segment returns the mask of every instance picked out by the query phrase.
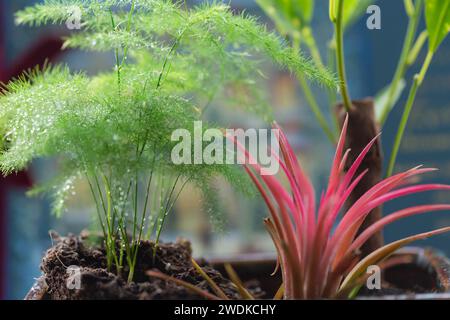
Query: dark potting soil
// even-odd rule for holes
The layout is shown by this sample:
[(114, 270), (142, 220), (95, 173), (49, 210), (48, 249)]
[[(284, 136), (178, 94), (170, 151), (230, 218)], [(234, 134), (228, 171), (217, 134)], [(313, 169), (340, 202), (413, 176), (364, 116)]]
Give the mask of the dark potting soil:
[[(155, 269), (181, 280), (188, 282), (210, 293), (214, 293), (206, 281), (195, 269), (191, 263), (192, 250), (189, 242), (185, 240), (179, 240), (175, 243), (161, 243), (157, 246), (155, 258), (153, 254), (154, 250), (154, 242), (142, 242), (138, 251), (137, 264), (133, 283), (127, 283), (128, 270), (125, 268), (120, 276), (116, 275), (113, 271), (109, 272), (106, 267), (106, 257), (104, 249), (98, 246), (90, 246), (84, 237), (70, 235), (66, 237), (53, 235), (54, 246), (48, 250), (42, 262), (41, 268), (43, 272), (43, 281), (47, 289), (44, 299), (53, 299), (57, 300), (68, 299), (138, 299), (142, 300), (151, 299), (201, 299), (202, 297), (172, 282), (148, 277), (145, 272)], [(220, 272), (214, 269), (205, 261), (198, 261), (204, 271), (217, 283), (227, 296), (233, 299), (240, 299), (239, 294), (234, 284), (229, 280), (222, 276)], [(70, 289), (67, 284), (70, 273), (67, 269), (72, 265), (80, 268), (81, 289)], [(256, 285), (249, 288), (255, 296), (260, 296), (264, 294)]]

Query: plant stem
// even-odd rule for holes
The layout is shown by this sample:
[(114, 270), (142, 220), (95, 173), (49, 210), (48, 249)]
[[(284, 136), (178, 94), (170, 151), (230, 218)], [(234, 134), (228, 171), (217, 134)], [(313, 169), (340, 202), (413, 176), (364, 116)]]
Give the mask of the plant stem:
[(165, 221), (165, 220), (171, 209), (173, 205), (173, 203), (171, 206), (171, 200), (176, 187), (181, 176), (179, 175), (178, 175), (170, 190), (168, 194), (165, 198), (165, 206), (162, 213), (161, 220), (158, 222), (159, 224), (157, 228), (157, 233), (155, 241), (155, 254), (156, 252), (156, 248), (159, 242), (162, 229), (164, 225)]
[(304, 44), (305, 43), (309, 50), (312, 58), (319, 68), (324, 68), (324, 64), (321, 57), (320, 52), (318, 48), (314, 37), (311, 28), (308, 26), (302, 28), (301, 33)]
[(137, 227), (138, 215), (138, 204), (139, 184), (138, 175), (138, 171), (136, 168), (134, 195), (134, 203), (133, 207), (134, 207), (133, 222), (133, 226), (132, 243), (133, 248), (136, 238)]
[(418, 77), (419, 85), (420, 86), (424, 80), (424, 79), (429, 68), (431, 63), (434, 56), (434, 52), (429, 51), (427, 55), (424, 63)]
[[(332, 144), (336, 143), (336, 138), (332, 130), (329, 126), (325, 117), (321, 110), (315, 97), (312, 91), (303, 75), (299, 74), (298, 77), (299, 83), (304, 93), (307, 102), (311, 110), (315, 116), (320, 126)], [(320, 55), (314, 43), (310, 41), (305, 41), (304, 43), (308, 46), (309, 50), (310, 49), (312, 56), (316, 56), (315, 60), (318, 65), (323, 67)], [(293, 41), (293, 46), (296, 51), (300, 49), (300, 41), (297, 39)], [(315, 54), (311, 52), (315, 51)]]
[(107, 258), (107, 267), (108, 271), (110, 271), (112, 266), (113, 248), (112, 249), (110, 238), (111, 234), (109, 221), (107, 217), (108, 215), (107, 210), (100, 185), (98, 178), (96, 174), (93, 174), (94, 179), (96, 186), (97, 191), (101, 201), (101, 206), (103, 210), (105, 218), (106, 226), (105, 239), (105, 243)]
[(344, 55), (343, 22), (343, 5), (345, 0), (338, 0), (338, 8), (337, 15), (335, 23), (336, 41), (336, 56), (338, 73), (340, 80), (340, 92), (342, 96), (344, 106), (347, 111), (350, 111), (352, 107), (351, 99), (348, 91), (346, 75), (345, 62)]
[(429, 51), (422, 67), (420, 73), (415, 75), (414, 79), (405, 108), (403, 112), (402, 116), (397, 132), (392, 152), (391, 153), (389, 164), (387, 171), (387, 177), (390, 177), (392, 175), (395, 165), (396, 160), (401, 143), (408, 120), (413, 106), (415, 101), (416, 96), (418, 89), (421, 85), (428, 70), (430, 65), (433, 58), (433, 52)]
[(176, 49), (184, 34), (189, 27), (191, 25), (187, 24), (181, 31), (173, 43), (169, 50), (168, 54), (166, 55), (164, 60), (162, 69), (159, 75), (157, 83), (156, 88), (157, 89), (161, 86), (162, 80), (168, 61), (172, 54)]
[[(340, 132), (340, 125), (339, 121), (338, 116), (334, 109), (337, 102), (337, 94), (336, 89), (328, 88), (327, 93), (328, 99), (329, 111), (331, 115), (333, 123), (333, 128), (335, 136), (339, 136)], [(336, 68), (336, 44), (335, 35), (333, 35), (332, 39), (328, 42), (327, 47), (327, 66), (329, 70), (335, 72)]]
[[(101, 211), (97, 197), (92, 183), (90, 180), (89, 175), (87, 170), (86, 172), (86, 176), (90, 189), (93, 198), (95, 202), (98, 218), (104, 238), (104, 241), (107, 259), (107, 267), (109, 271), (111, 269), (113, 257), (108, 235), (110, 231), (106, 229), (105, 225), (101, 216)], [(99, 195), (102, 199), (103, 203), (103, 199), (101, 194)]]
[(425, 30), (420, 33), (415, 42), (408, 56), (407, 61), (407, 65), (409, 66), (415, 63), (419, 54), (426, 42), (428, 38), (428, 32), (429, 31)]
[(127, 280), (128, 283), (131, 283), (133, 281), (135, 268), (135, 264), (133, 264), (130, 262), (129, 261), (130, 267), (129, 265), (130, 269)]
[(314, 114), (322, 129), (332, 144), (336, 143), (336, 138), (332, 130), (329, 126), (311, 90), (308, 84), (303, 75), (299, 75), (298, 77), (300, 85), (301, 86), (305, 96), (305, 98), (311, 110)]
[(116, 251), (116, 240), (114, 236), (113, 221), (112, 219), (113, 201), (111, 193), (111, 188), (108, 180), (106, 176), (102, 173), (102, 177), (105, 188), (106, 201), (107, 205), (107, 211), (106, 218), (108, 229), (108, 240), (110, 243), (110, 248), (112, 256), (116, 265), (117, 274), (120, 274), (121, 264), (120, 266)]
[[(120, 61), (119, 54), (119, 48), (114, 49), (115, 55), (115, 66), (117, 74), (118, 89), (118, 93), (119, 97), (121, 94), (121, 70), (125, 61), (127, 58), (129, 48), (128, 45), (124, 48), (122, 59), (120, 63), (118, 62)], [(131, 31), (131, 27), (132, 19), (135, 9), (135, 0), (133, 0), (131, 6), (128, 16), (127, 26), (126, 29), (128, 33)], [(110, 12), (110, 16), (113, 32), (116, 31), (117, 26), (115, 22), (114, 17), (112, 10), (111, 8), (109, 11)]]
[(412, 0), (404, 0), (404, 5), (406, 13), (407, 11), (408, 16), (412, 16), (414, 13), (414, 5)]
[[(119, 50), (117, 47), (114, 51), (115, 59), (115, 66), (117, 74), (118, 92), (119, 97), (121, 94), (121, 65), (119, 65)], [(115, 32), (116, 30), (116, 26), (112, 9), (110, 9), (109, 12), (110, 12), (110, 16), (112, 27), (112, 31)]]
[[(327, 65), (328, 69), (334, 72), (335, 72), (336, 68), (336, 46), (335, 35), (333, 35), (333, 38), (328, 42), (327, 47)], [(336, 90), (329, 88), (328, 91), (329, 104), (332, 109), (337, 102), (337, 97)], [(337, 132), (339, 132), (339, 129), (337, 129)]]
[(106, 229), (101, 216), (99, 203), (96, 195), (92, 184), (89, 178), (89, 176), (87, 172), (86, 173), (86, 178), (88, 182), (92, 196), (94, 200), (96, 207), (97, 216), (99, 221), (100, 226), (102, 230), (104, 236), (106, 239), (107, 232), (106, 234)]
[(409, 21), (404, 41), (402, 50), (398, 64), (392, 81), (389, 90), (388, 97), (385, 104), (382, 108), (382, 113), (380, 121), (381, 127), (385, 122), (392, 108), (397, 89), (399, 84), (401, 80), (404, 76), (406, 72), (408, 65), (408, 60), (409, 54), (413, 45), (414, 39), (417, 31), (419, 20), (421, 15), (423, 0), (418, 0), (415, 8), (413, 14), (409, 16)]
[[(135, 0), (133, 0), (131, 6), (128, 16), (127, 28), (126, 29), (128, 33), (131, 31), (132, 18), (135, 10)], [(129, 49), (128, 44), (124, 49), (123, 55), (121, 63), (121, 67), (125, 62), (125, 60), (127, 60), (128, 51)]]
[[(307, 81), (300, 73), (298, 76), (299, 83), (304, 93), (307, 103), (325, 134), (333, 145), (336, 141), (336, 136), (328, 124), (326, 119)], [(298, 34), (291, 34), (292, 42), (292, 46), (296, 52), (300, 49), (300, 45), (302, 41), (310, 52), (312, 59), (319, 68), (324, 68), (324, 64), (323, 62), (313, 34), (311, 28), (308, 26), (304, 26), (300, 31), (301, 38)], [(274, 20), (277, 30), (282, 34), (283, 34), (281, 25)]]
[[(324, 64), (317, 46), (314, 36), (310, 27), (304, 27), (301, 31), (303, 42), (307, 47), (311, 54), (313, 61), (321, 68), (325, 68)], [(339, 133), (339, 126), (337, 116), (334, 112), (330, 112), (333, 122), (335, 130), (331, 129), (330, 126), (326, 125), (326, 129), (321, 122), (322, 120), (318, 119), (319, 122), (329, 138), (330, 138), (330, 132), (333, 138), (329, 140), (333, 143), (335, 143), (337, 138), (336, 137)], [(335, 43), (334, 37), (332, 41), (333, 45), (328, 45), (328, 58), (329, 66), (330, 70), (335, 70), (335, 65), (334, 60), (336, 48)], [(334, 89), (328, 89), (328, 93), (329, 103), (332, 107), (336, 102), (336, 95)], [(305, 95), (308, 101), (308, 96), (307, 89), (310, 93), (309, 85), (305, 90)], [(312, 99), (314, 100), (311, 105), (312, 109), (314, 107), (314, 101), (317, 106), (318, 105), (316, 99)], [(306, 80), (303, 81), (307, 84)], [(332, 62), (332, 65), (329, 63)]]

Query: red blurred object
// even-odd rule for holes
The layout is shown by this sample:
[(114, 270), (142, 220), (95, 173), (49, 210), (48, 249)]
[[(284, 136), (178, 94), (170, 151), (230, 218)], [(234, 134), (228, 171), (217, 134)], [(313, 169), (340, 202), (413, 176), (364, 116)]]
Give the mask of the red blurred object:
[[(62, 41), (56, 37), (43, 37), (39, 39), (23, 54), (9, 65), (7, 65), (6, 58), (5, 21), (5, 10), (3, 2), (0, 0), (0, 82), (6, 83), (12, 79), (18, 76), (24, 71), (39, 65), (42, 66), (47, 61), (52, 61), (58, 57), (61, 53)], [(13, 188), (26, 188), (32, 186), (32, 181), (28, 172), (24, 171), (7, 177), (0, 177), (0, 299), (5, 298), (6, 272), (6, 257), (8, 244), (7, 231), (7, 192)]]
[[(24, 71), (39, 65), (43, 65), (46, 60), (53, 61), (61, 52), (62, 42), (59, 38), (51, 37), (43, 37), (33, 44), (30, 47), (26, 52), (17, 59), (14, 62), (9, 68), (3, 64), (0, 68), (1, 72), (0, 77), (0, 81), (5, 83), (18, 76)], [(5, 60), (0, 52), (0, 63)], [(0, 43), (3, 42), (0, 37)], [(0, 28), (0, 34), (1, 32), (1, 26)]]

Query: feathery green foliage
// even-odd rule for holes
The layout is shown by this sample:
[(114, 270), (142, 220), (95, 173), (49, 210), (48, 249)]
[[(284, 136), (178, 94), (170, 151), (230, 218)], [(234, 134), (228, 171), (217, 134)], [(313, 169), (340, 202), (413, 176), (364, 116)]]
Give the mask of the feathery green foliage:
[[(120, 262), (121, 248), (115, 248), (118, 238), (124, 244), (127, 258), (135, 256), (139, 241), (146, 235), (158, 239), (166, 217), (170, 212), (179, 193), (188, 181), (202, 186), (216, 173), (222, 174), (231, 181), (240, 180), (237, 170), (229, 166), (209, 165), (174, 165), (171, 160), (171, 152), (174, 144), (171, 140), (172, 131), (181, 127), (193, 131), (193, 121), (199, 118), (199, 112), (189, 100), (157, 89), (150, 89), (136, 73), (133, 66), (122, 68), (120, 96), (117, 89), (117, 80), (114, 73), (89, 78), (83, 74), (71, 74), (66, 67), (53, 67), (42, 72), (35, 71), (7, 85), (0, 101), (0, 118), (5, 121), (2, 131), (4, 148), (0, 158), (0, 167), (5, 174), (24, 168), (35, 157), (60, 156), (62, 166), (61, 174), (46, 189), (53, 190), (55, 198), (54, 209), (58, 215), (63, 211), (65, 198), (72, 193), (75, 179), (86, 178), (89, 182), (99, 215), (99, 220), (107, 240), (110, 267), (115, 264), (119, 273), (124, 265)], [(134, 264), (131, 259), (128, 263), (130, 270)], [(127, 247), (130, 242), (134, 249)]]
[[(16, 23), (34, 26), (66, 23), (75, 8), (81, 9), (81, 30), (73, 33), (65, 40), (65, 46), (94, 51), (113, 51), (116, 61), (114, 70), (89, 77), (83, 73), (71, 73), (67, 67), (59, 66), (32, 71), (4, 86), (0, 96), (0, 133), (3, 137), (0, 168), (6, 174), (25, 168), (36, 157), (59, 157), (61, 161), (61, 172), (55, 180), (36, 191), (49, 190), (55, 196), (54, 209), (58, 215), (64, 210), (65, 199), (74, 192), (74, 182), (78, 179), (87, 179), (96, 208), (99, 224), (104, 234), (108, 268), (115, 268), (118, 274), (125, 272), (132, 282), (139, 244), (143, 238), (154, 239), (158, 242), (164, 223), (176, 200), (187, 183), (197, 184), (201, 190), (217, 174), (224, 176), (235, 185), (243, 184), (241, 176), (235, 167), (223, 165), (174, 165), (170, 158), (174, 143), (170, 136), (175, 129), (183, 128), (193, 132), (193, 121), (201, 119), (203, 105), (207, 105), (215, 96), (233, 89), (236, 93), (230, 101), (235, 104), (236, 100), (253, 109), (264, 100), (254, 85), (261, 56), (265, 56), (294, 73), (302, 73), (321, 84), (336, 87), (335, 77), (288, 47), (275, 34), (270, 33), (253, 18), (245, 15), (234, 15), (228, 6), (220, 4), (209, 4), (190, 9), (167, 0), (112, 0), (98, 1), (76, 0), (47, 0), (17, 13)], [(214, 202), (210, 194), (205, 196)]]
[[(98, 1), (68, 0), (47, 0), (42, 4), (35, 5), (17, 13), (16, 22), (20, 24), (35, 25), (50, 23), (59, 24), (64, 22), (69, 18), (74, 6), (80, 8), (82, 15), (82, 32), (73, 34), (66, 39), (66, 46), (99, 51), (111, 50), (112, 48), (147, 49), (156, 57), (165, 59), (168, 52), (172, 52), (170, 59), (173, 64), (179, 58), (189, 58), (204, 63), (204, 70), (211, 70), (207, 67), (229, 64), (255, 70), (248, 55), (262, 54), (294, 73), (303, 73), (313, 81), (333, 87), (337, 85), (335, 76), (322, 69), (316, 68), (314, 63), (289, 47), (275, 34), (268, 31), (251, 16), (244, 14), (234, 15), (228, 6), (220, 3), (206, 4), (187, 10), (182, 4), (164, 0), (142, 0), (134, 1), (135, 7), (131, 23), (128, 10), (122, 10), (129, 6), (131, 1), (112, 0)], [(111, 27), (111, 20), (115, 21), (113, 31)], [(107, 13), (111, 9), (111, 14)]]

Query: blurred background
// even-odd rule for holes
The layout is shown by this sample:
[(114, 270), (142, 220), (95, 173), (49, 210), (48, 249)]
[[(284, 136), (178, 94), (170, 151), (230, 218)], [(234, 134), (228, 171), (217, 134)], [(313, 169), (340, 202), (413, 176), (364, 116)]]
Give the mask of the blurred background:
[[(42, 256), (51, 243), (48, 231), (52, 229), (63, 235), (78, 232), (89, 227), (92, 208), (88, 191), (81, 185), (70, 203), (70, 208), (60, 220), (51, 215), (49, 198), (28, 198), (25, 193), (31, 185), (47, 180), (58, 168), (55, 160), (36, 160), (27, 171), (0, 178), (0, 298), (22, 299), (40, 273), (39, 266)], [(261, 220), (268, 214), (259, 198), (247, 199), (233, 191), (230, 185), (221, 183), (217, 187), (220, 192), (221, 203), (220, 210), (224, 216), (224, 225), (218, 230), (210, 225), (208, 216), (203, 207), (197, 190), (185, 190), (178, 202), (164, 233), (164, 241), (170, 241), (179, 236), (191, 239), (196, 256), (219, 257), (245, 253), (273, 253), (273, 247)], [(428, 181), (450, 184), (450, 41), (446, 41), (437, 53), (425, 82), (419, 93), (400, 152), (397, 170), (404, 170), (420, 164), (440, 168), (439, 172), (427, 177)], [(400, 52), (407, 23), (402, 0), (378, 0), (382, 16), (382, 30), (369, 30), (366, 26), (367, 15), (352, 26), (346, 34), (346, 55), (350, 92), (355, 99), (373, 96), (391, 81)], [(29, 28), (14, 26), (14, 12), (39, 1), (27, 0), (0, 0), (0, 81), (5, 82), (27, 69), (46, 60), (66, 63), (74, 70), (86, 70), (90, 75), (113, 67), (113, 54), (96, 54), (61, 50), (60, 36), (69, 31), (60, 27)], [(289, 75), (268, 65), (264, 71), (269, 76), (263, 84), (270, 97), (276, 119), (287, 133), (291, 142), (299, 153), (303, 165), (312, 178), (317, 191), (324, 187), (333, 155), (333, 149), (316, 122), (302, 95), (296, 80)], [(450, 224), (450, 216), (437, 213), (408, 219), (388, 227), (385, 231), (386, 242), (400, 237)], [(265, 126), (261, 119), (237, 112), (224, 110), (211, 106), (206, 117), (228, 127)], [(329, 22), (327, 1), (316, 1), (313, 28), (321, 51), (325, 53), (327, 42), (332, 33), (332, 26)], [(384, 212), (388, 213), (407, 205), (437, 202), (449, 202), (450, 196), (444, 193), (431, 193), (407, 198), (384, 207)], [(384, 155), (389, 154), (406, 96), (405, 92), (396, 108), (390, 115), (382, 136)], [(238, 12), (244, 10), (256, 16), (271, 28), (271, 23), (253, 0), (230, 0), (232, 7)], [(450, 235), (444, 235), (417, 244), (423, 246), (432, 246), (450, 255)], [(318, 102), (329, 116), (326, 94), (322, 91)], [(419, 66), (410, 69), (407, 79), (411, 79)], [(419, 64), (423, 59), (423, 55), (418, 58)]]

